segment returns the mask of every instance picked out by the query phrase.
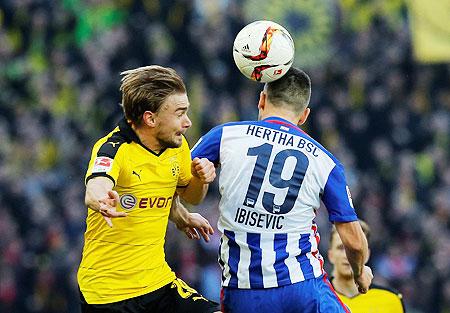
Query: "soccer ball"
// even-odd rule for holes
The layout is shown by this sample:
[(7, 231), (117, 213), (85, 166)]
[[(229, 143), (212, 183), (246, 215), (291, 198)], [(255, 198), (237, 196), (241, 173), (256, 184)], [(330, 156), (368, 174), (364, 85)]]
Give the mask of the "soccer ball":
[(252, 80), (264, 83), (273, 81), (282, 77), (289, 69), (293, 63), (294, 55), (294, 43), (290, 34), (283, 26), (271, 21), (255, 21), (244, 27), (237, 35), (234, 41), (233, 51), (233, 55), (235, 63), (243, 75)]

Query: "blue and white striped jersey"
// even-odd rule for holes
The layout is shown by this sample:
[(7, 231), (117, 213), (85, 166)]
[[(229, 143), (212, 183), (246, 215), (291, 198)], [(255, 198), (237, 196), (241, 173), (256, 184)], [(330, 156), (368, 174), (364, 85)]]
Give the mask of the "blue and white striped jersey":
[(318, 250), (320, 237), (314, 220), (316, 211), (320, 206), (320, 199), (324, 202), (331, 222), (348, 222), (357, 220), (341, 163), (324, 148), (295, 125), (279, 117), (271, 117), (260, 121), (251, 121), (227, 123), (214, 128), (199, 140), (191, 151), (192, 157), (207, 158), (221, 167), (219, 179), (219, 189), (221, 196), (218, 228), (223, 234), (221, 243), (219, 261), (223, 270), (223, 286), (238, 288), (270, 288), (294, 283), (323, 275), (323, 259)]

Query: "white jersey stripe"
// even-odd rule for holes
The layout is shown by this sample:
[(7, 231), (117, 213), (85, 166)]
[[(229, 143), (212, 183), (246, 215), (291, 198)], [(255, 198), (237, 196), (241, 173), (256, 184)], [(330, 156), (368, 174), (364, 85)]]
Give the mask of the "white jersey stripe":
[(301, 251), (299, 247), (300, 234), (294, 233), (289, 233), (288, 235), (286, 251), (287, 251), (289, 256), (285, 259), (285, 263), (289, 270), (291, 281), (291, 283), (295, 283), (304, 280), (304, 276), (300, 266), (300, 263), (296, 260), (296, 256), (300, 254)]
[(229, 246), (228, 242), (229, 240), (226, 236), (222, 236), (220, 250), (220, 254), (219, 258), (220, 258), (219, 264), (221, 264), (222, 268), (223, 277), (224, 281), (222, 282), (223, 286), (228, 286), (231, 277), (230, 273), (230, 269), (228, 261), (229, 257)]
[(260, 243), (262, 251), (262, 258), (261, 262), (262, 264), (262, 268), (263, 280), (264, 288), (270, 288), (278, 286), (276, 273), (273, 265), (274, 265), (276, 257), (276, 253), (274, 250), (274, 234), (266, 233), (262, 233), (261, 236), (261, 243)]
[(251, 254), (247, 244), (247, 233), (238, 232), (240, 233), (235, 233), (235, 240), (240, 248), (240, 256), (237, 275), (238, 281), (238, 288), (250, 288), (250, 281), (249, 272), (250, 258)]

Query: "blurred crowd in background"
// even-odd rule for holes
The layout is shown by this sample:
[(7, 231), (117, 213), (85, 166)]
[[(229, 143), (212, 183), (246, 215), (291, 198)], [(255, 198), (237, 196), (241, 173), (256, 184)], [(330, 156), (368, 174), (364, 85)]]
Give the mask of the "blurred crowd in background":
[[(232, 59), (233, 38), (245, 24), (255, 19), (251, 9), (252, 1), (234, 0), (182, 1), (86, 0), (1, 0), (0, 8), (0, 312), (79, 312), (76, 273), (80, 260), (87, 209), (84, 205), (84, 176), (93, 143), (112, 129), (121, 116), (119, 85), (121, 70), (157, 63), (175, 68), (185, 80), (189, 91), (193, 124), (187, 135), (191, 146), (204, 133), (219, 123), (241, 119), (256, 119), (258, 94), (263, 85), (246, 80), (237, 70)], [(398, 289), (403, 295), (407, 313), (450, 313), (450, 63), (420, 64), (413, 57), (408, 10), (403, 1), (313, 1), (317, 5), (307, 8), (305, 2), (284, 0), (284, 7), (274, 3), (264, 17), (283, 24), (296, 38), (296, 63), (310, 74), (313, 86), (312, 113), (304, 129), (343, 162), (357, 212), (372, 227), (371, 260), (376, 282)], [(220, 288), (220, 270), (217, 262), (218, 232), (210, 243), (190, 241), (169, 224), (166, 247), (168, 262), (179, 275), (206, 295), (218, 300)], [(215, 182), (203, 204), (196, 208), (213, 223), (217, 221), (218, 188)], [(325, 208), (320, 208), (317, 219), (323, 237), (320, 248), (325, 257), (330, 226)]]

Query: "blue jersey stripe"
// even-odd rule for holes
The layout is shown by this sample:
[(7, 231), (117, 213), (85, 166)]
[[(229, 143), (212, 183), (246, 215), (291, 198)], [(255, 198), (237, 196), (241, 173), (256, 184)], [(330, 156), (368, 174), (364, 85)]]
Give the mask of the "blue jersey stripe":
[(297, 260), (300, 264), (301, 269), (303, 273), (305, 279), (310, 279), (315, 277), (314, 274), (313, 268), (306, 254), (310, 252), (311, 252), (310, 234), (301, 234), (301, 237), (299, 241), (299, 246), (301, 250), (301, 254), (297, 256)]
[(247, 242), (250, 252), (251, 252), (250, 259), (249, 271), (250, 285), (251, 288), (264, 288), (263, 281), (263, 277), (261, 264), (262, 258), (262, 251), (260, 245), (261, 235), (256, 233), (247, 233)]
[(276, 256), (274, 266), (276, 273), (278, 285), (291, 284), (290, 276), (289, 274), (289, 270), (284, 261), (289, 256), (286, 250), (287, 244), (287, 234), (284, 233), (274, 234), (274, 251), (276, 252)]
[(238, 265), (240, 258), (240, 249), (238, 245), (235, 241), (235, 233), (231, 231), (225, 230), (224, 231), (224, 235), (228, 238), (229, 254), (228, 265), (230, 269), (230, 280), (228, 286), (233, 287), (238, 287), (238, 281), (237, 277)]

